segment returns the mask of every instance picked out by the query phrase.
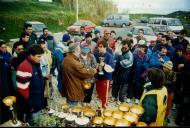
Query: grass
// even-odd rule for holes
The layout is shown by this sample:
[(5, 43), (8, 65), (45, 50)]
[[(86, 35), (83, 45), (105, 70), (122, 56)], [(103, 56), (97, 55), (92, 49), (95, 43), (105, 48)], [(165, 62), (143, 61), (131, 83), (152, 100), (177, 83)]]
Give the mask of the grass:
[(40, 3), (36, 1), (30, 0), (26, 0), (28, 1), (22, 0), (24, 1), (18, 1), (13, 3), (9, 2), (0, 2), (0, 27), (5, 27), (6, 29), (5, 31), (0, 33), (0, 39), (4, 39), (5, 41), (9, 41), (9, 39), (14, 38), (18, 38), (23, 29), (23, 25), (26, 20), (29, 20), (40, 21), (44, 23), (48, 26), (49, 30), (53, 32), (57, 32), (64, 31), (66, 27), (72, 24), (75, 20), (75, 14), (72, 12), (64, 11), (62, 7), (62, 6), (56, 4), (46, 3)]

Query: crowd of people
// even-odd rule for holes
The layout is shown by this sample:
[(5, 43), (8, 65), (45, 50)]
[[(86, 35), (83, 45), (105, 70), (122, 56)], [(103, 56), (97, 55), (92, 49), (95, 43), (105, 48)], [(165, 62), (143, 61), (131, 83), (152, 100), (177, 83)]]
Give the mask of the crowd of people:
[[(17, 102), (16, 107), (19, 120), (23, 121), (24, 117), (32, 126), (32, 118), (41, 110), (49, 105), (48, 100), (52, 95), (52, 86), (56, 86), (60, 94), (67, 99), (67, 103), (71, 106), (75, 106), (82, 103), (87, 104), (91, 103), (93, 91), (95, 88), (102, 105), (103, 110), (107, 108), (110, 96), (115, 102), (115, 104), (120, 104), (125, 102), (130, 103), (135, 99), (135, 104), (141, 105), (145, 111), (140, 120), (149, 124), (155, 121), (158, 126), (163, 126), (164, 120), (169, 120), (168, 117), (171, 109), (178, 109), (176, 124), (180, 126), (185, 126), (189, 125), (190, 113), (189, 109), (190, 105), (190, 88), (188, 84), (190, 81), (190, 44), (185, 38), (187, 31), (183, 29), (175, 39), (172, 32), (157, 34), (157, 39), (148, 42), (144, 35), (144, 30), (139, 28), (139, 34), (136, 38), (137, 42), (133, 42), (132, 33), (126, 33), (127, 38), (117, 37), (117, 33), (113, 30), (104, 29), (103, 33), (97, 29), (90, 33), (86, 33), (83, 25), (80, 29), (80, 35), (74, 37), (70, 31), (64, 34), (61, 42), (56, 43), (53, 36), (48, 33), (48, 28), (43, 28), (43, 33), (38, 39), (32, 30), (32, 25), (26, 24), (19, 40), (13, 44), (12, 53), (8, 52), (6, 43), (3, 41), (0, 42), (0, 72), (1, 100), (8, 95), (13, 95), (17, 97)], [(10, 113), (7, 107), (1, 102), (1, 124), (10, 118)], [(52, 77), (57, 77), (57, 86), (52, 81)], [(111, 88), (111, 97), (109, 94)]]

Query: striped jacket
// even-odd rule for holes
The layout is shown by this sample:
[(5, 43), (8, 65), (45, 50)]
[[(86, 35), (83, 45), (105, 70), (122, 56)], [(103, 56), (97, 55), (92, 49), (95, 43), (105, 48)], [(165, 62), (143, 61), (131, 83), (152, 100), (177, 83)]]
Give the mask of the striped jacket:
[(44, 86), (42, 74), (40, 67), (40, 64), (35, 63), (32, 59), (28, 56), (19, 66), (17, 70), (16, 76), (17, 90), (26, 100), (28, 105), (30, 109), (34, 109), (34, 111), (38, 111), (38, 110), (42, 109), (44, 103), (43, 98), (44, 100)]

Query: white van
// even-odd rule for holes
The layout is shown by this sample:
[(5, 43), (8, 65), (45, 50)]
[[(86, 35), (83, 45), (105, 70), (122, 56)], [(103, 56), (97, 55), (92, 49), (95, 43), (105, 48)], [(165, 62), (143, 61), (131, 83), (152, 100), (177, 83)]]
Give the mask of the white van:
[(129, 16), (130, 15), (124, 14), (112, 14), (114, 15), (109, 15), (108, 17), (103, 20), (103, 25), (106, 27), (112, 26), (116, 26), (125, 27), (130, 25)]
[(149, 21), (147, 25), (148, 26), (153, 28), (154, 32), (160, 32), (173, 31), (175, 33), (179, 33), (183, 28), (184, 30), (184, 28), (180, 20), (176, 18), (169, 18), (159, 17), (155, 17), (153, 18), (149, 18)]

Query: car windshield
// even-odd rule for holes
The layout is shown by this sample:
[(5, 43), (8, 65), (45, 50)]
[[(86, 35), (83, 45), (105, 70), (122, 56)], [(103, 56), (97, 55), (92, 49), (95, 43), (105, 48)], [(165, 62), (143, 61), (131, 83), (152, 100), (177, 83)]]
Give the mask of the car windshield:
[(73, 24), (75, 26), (81, 26), (85, 25), (84, 22), (78, 21)]
[(181, 22), (179, 21), (181, 20), (176, 19), (174, 20), (168, 20), (168, 25), (171, 26), (182, 26)]
[[(144, 30), (144, 35), (155, 35), (152, 29), (148, 28), (141, 28), (142, 29)], [(138, 32), (140, 28), (138, 28), (134, 28), (133, 31), (133, 35), (138, 35)]]
[(33, 31), (38, 32), (44, 31), (43, 30), (43, 28), (47, 27), (43, 24), (34, 24), (32, 25)]
[(72, 25), (77, 26), (82, 26), (91, 25), (95, 25), (93, 23), (88, 21), (89, 22), (84, 22), (78, 21), (76, 22)]

